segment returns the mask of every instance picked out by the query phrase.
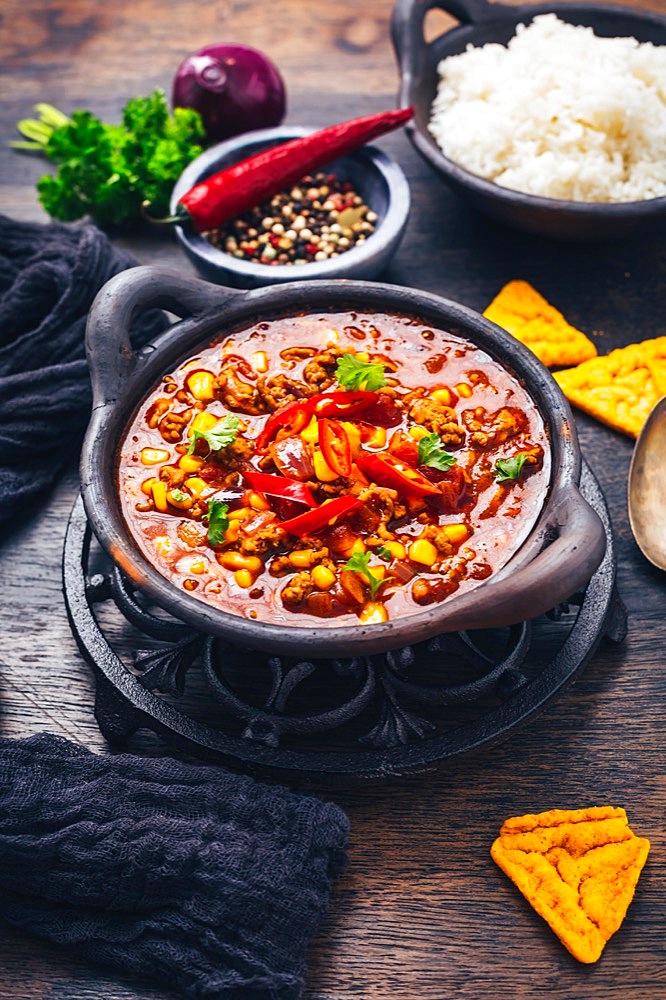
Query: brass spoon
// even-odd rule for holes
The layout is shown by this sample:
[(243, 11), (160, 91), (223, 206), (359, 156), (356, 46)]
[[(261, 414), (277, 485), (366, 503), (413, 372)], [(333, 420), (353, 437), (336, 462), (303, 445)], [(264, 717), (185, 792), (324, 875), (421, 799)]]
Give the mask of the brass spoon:
[(630, 467), (628, 485), (628, 508), (630, 525), (636, 542), (647, 559), (658, 568), (666, 571), (666, 396), (663, 396), (652, 408), (636, 442)]

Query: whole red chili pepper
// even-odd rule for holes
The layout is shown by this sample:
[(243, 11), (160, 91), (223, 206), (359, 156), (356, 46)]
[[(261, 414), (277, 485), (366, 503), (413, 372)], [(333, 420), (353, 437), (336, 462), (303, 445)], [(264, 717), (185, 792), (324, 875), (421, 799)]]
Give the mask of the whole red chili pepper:
[(318, 420), (318, 438), (324, 460), (331, 470), (339, 476), (347, 477), (351, 474), (352, 464), (351, 444), (347, 432), (339, 421), (325, 418)]
[(414, 115), (411, 107), (366, 116), (339, 123), (262, 151), (209, 177), (197, 184), (179, 199), (175, 215), (166, 221), (190, 224), (195, 231), (200, 232), (218, 227), (230, 219), (259, 204), (266, 198), (293, 184), (305, 175), (344, 155), (407, 122)]
[(378, 485), (387, 487), (397, 490), (402, 497), (411, 498), (424, 498), (430, 496), (434, 497), (440, 494), (439, 488), (431, 483), (415, 469), (405, 463), (401, 462), (389, 453), (381, 454), (367, 453), (357, 459), (358, 468)]
[(349, 495), (343, 495), (323, 504), (315, 509), (308, 511), (289, 520), (281, 522), (278, 527), (298, 537), (302, 537), (326, 527), (329, 523), (344, 514), (349, 513), (362, 505), (362, 501), (357, 497)]

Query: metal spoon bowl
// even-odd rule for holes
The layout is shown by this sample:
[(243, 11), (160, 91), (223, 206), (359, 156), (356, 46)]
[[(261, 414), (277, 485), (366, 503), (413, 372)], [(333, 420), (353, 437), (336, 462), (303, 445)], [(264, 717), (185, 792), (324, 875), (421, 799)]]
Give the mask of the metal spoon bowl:
[(630, 467), (628, 485), (628, 508), (630, 525), (636, 542), (647, 559), (658, 568), (666, 571), (666, 396), (663, 396), (652, 408), (636, 442)]

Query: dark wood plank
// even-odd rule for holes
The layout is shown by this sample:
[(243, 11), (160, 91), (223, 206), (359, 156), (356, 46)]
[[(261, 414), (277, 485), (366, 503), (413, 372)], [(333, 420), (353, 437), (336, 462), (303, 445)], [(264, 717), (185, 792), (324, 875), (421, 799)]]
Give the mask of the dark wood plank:
[[(307, 786), (347, 809), (352, 825), (349, 861), (328, 916), (311, 948), (307, 996), (312, 1000), (474, 998), (550, 996), (570, 1000), (666, 998), (664, 877), (666, 793), (663, 747), (666, 730), (666, 683), (664, 671), (666, 578), (642, 559), (629, 532), (625, 492), (632, 442), (579, 415), (577, 419), (583, 450), (607, 497), (618, 553), (620, 590), (629, 612), (630, 631), (622, 646), (603, 645), (582, 675), (535, 720), (500, 747), (405, 778), (337, 787)], [(242, 0), (203, 5), (189, 1), (100, 4), (79, 0), (47, 4), (9, 0), (0, 12), (0, 84), (3, 94), (0, 135), (12, 137), (14, 123), (42, 99), (69, 110), (84, 106), (112, 119), (129, 96), (168, 86), (175, 64), (189, 51), (217, 38), (244, 41), (267, 51), (283, 69), (290, 96), (289, 121), (318, 125), (393, 105), (398, 84), (388, 34), (389, 0), (368, 0), (361, 9), (347, 0), (322, 5), (282, 0), (269, 7)], [(509, 278), (525, 277), (597, 341), (601, 351), (644, 337), (664, 335), (663, 305), (666, 288), (666, 248), (663, 239), (604, 245), (557, 245), (509, 232), (482, 219), (456, 200), (413, 151), (403, 134), (380, 141), (408, 172), (414, 205), (404, 241), (384, 279), (432, 291), (480, 310)], [(61, 590), (60, 558), (66, 522), (78, 488), (74, 463), (50, 498), (0, 537), (0, 593), (3, 641), (0, 650), (0, 734), (18, 738), (47, 728), (103, 753), (107, 749), (93, 717), (94, 683), (69, 631)], [(597, 965), (585, 968), (573, 960), (490, 860), (488, 850), (505, 816), (549, 808), (604, 803), (624, 805), (637, 832), (652, 839), (652, 851), (628, 918)], [(156, 1000), (169, 994), (68, 957), (62, 951), (5, 929), (0, 936), (0, 1000)], [(16, 218), (44, 220), (33, 187), (45, 164), (14, 153), (0, 146), (0, 209)], [(185, 267), (175, 243), (163, 234), (146, 233), (117, 239), (142, 261)], [(665, 3), (632, 3), (666, 13)]]

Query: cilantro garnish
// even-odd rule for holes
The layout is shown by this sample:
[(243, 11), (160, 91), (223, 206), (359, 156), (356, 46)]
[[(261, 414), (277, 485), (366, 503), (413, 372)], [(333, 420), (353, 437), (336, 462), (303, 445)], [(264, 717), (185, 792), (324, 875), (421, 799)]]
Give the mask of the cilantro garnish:
[(378, 557), (386, 561), (391, 561), (393, 557), (391, 552), (387, 546), (382, 545), (374, 550)]
[(519, 479), (524, 464), (528, 456), (522, 452), (517, 455), (507, 459), (499, 459), (496, 463), (495, 469), (496, 471), (496, 480), (500, 483)]
[(383, 579), (373, 573), (369, 567), (370, 553), (357, 553), (352, 555), (345, 565), (345, 568), (359, 573), (365, 577), (369, 585), (371, 596), (373, 599), (384, 581)]
[(20, 121), (17, 128), (27, 140), (14, 143), (15, 148), (39, 150), (57, 166), (57, 174), (42, 177), (37, 186), (41, 204), (52, 217), (69, 222), (90, 214), (100, 226), (119, 225), (141, 218), (143, 201), (150, 202), (152, 215), (168, 215), (171, 194), (176, 181), (186, 166), (201, 152), (204, 134), (201, 116), (193, 109), (177, 108), (171, 114), (164, 91), (156, 90), (147, 97), (137, 97), (128, 101), (123, 109), (122, 124), (107, 124), (88, 111), (76, 110), (68, 117), (49, 105), (42, 103), (35, 106), (40, 118)]
[(192, 433), (191, 439), (187, 454), (194, 454), (196, 444), (199, 439), (205, 440), (208, 445), (210, 451), (218, 451), (234, 442), (237, 435), (239, 423), (239, 417), (228, 413), (224, 418), (220, 419), (211, 429), (206, 431), (195, 429)]
[(338, 359), (336, 373), (337, 382), (346, 390), (355, 390), (375, 391), (386, 385), (384, 374), (384, 365), (378, 362), (365, 362), (360, 360), (354, 355), (350, 353), (345, 353)]
[(228, 504), (215, 499), (208, 500), (208, 513), (203, 516), (208, 523), (207, 541), (212, 547), (221, 544), (225, 539), (225, 535), (226, 531), (229, 526), (229, 520), (227, 515), (228, 509)]
[(457, 464), (457, 459), (446, 451), (443, 447), (441, 439), (437, 433), (430, 433), (421, 438), (418, 443), (418, 464), (434, 468), (443, 471), (448, 471), (453, 465)]
[(177, 502), (183, 502), (189, 499), (189, 495), (183, 491), (176, 488), (172, 490), (170, 494), (173, 499)]

